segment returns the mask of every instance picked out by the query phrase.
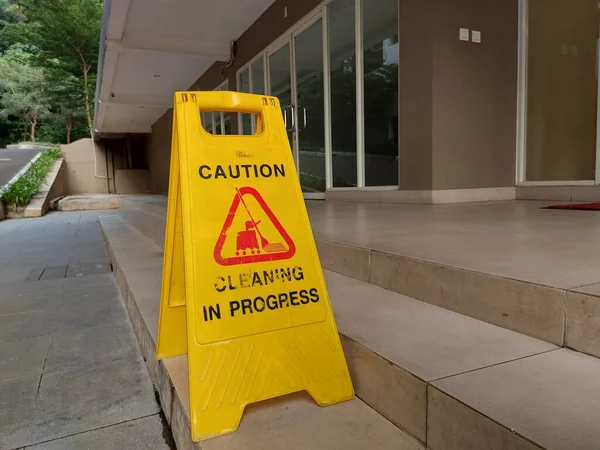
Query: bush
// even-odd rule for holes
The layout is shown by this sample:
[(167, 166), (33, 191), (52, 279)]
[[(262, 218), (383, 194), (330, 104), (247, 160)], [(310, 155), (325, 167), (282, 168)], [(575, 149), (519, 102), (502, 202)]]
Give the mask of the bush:
[(57, 158), (61, 157), (61, 151), (58, 149), (50, 149), (43, 152), (40, 156), (28, 169), (25, 173), (20, 176), (18, 180), (8, 187), (1, 195), (3, 201), (10, 205), (21, 206), (27, 205), (30, 201), (32, 197), (38, 193), (43, 183), (48, 172)]

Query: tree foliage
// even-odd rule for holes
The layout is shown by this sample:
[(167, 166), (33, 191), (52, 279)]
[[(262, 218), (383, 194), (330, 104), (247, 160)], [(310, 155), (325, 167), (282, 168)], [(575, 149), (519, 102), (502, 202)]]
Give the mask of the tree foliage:
[(48, 117), (50, 113), (49, 99), (45, 90), (45, 84), (44, 69), (36, 67), (32, 67), (15, 60), (2, 60), (0, 64), (0, 86), (4, 91), (0, 103), (2, 107), (0, 115), (6, 119), (13, 115), (17, 117), (24, 123), (24, 141), (29, 136), (30, 141), (35, 141), (35, 133), (38, 122)]
[[(43, 135), (51, 135), (53, 140), (58, 139), (62, 142), (81, 137), (81, 132), (86, 126), (88, 136), (92, 133), (92, 106), (99, 47), (102, 7), (101, 0), (0, 0), (0, 42), (4, 43), (4, 47), (0, 46), (0, 66), (11, 82), (0, 82), (0, 132), (0, 143), (8, 138), (14, 139), (15, 126), (9, 122), (20, 121), (23, 130), (27, 122), (29, 126), (29, 139), (35, 139), (38, 124)], [(18, 104), (27, 105), (27, 120), (23, 108), (17, 108)], [(18, 80), (12, 76), (19, 72), (24, 76)], [(41, 80), (41, 84), (34, 81)]]
[(54, 107), (55, 120), (63, 126), (66, 131), (66, 142), (70, 143), (73, 130), (74, 127), (85, 122), (87, 125), (87, 114), (84, 106), (85, 102), (84, 90), (85, 88), (81, 79), (71, 74), (60, 71), (51, 71), (49, 75), (49, 90), (48, 94)]
[(20, 6), (16, 0), (0, 0), (0, 27), (3, 27), (5, 24), (10, 23), (19, 22), (25, 20), (25, 18), (23, 14)]

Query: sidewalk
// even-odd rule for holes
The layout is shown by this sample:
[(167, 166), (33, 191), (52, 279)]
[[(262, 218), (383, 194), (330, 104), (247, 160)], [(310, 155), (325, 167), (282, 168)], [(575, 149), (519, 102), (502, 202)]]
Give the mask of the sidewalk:
[(112, 273), (106, 248), (97, 221), (102, 212), (51, 213), (40, 219), (7, 220), (0, 223), (0, 449), (66, 450), (71, 449), (165, 449), (174, 448), (168, 427), (164, 425), (151, 383)]

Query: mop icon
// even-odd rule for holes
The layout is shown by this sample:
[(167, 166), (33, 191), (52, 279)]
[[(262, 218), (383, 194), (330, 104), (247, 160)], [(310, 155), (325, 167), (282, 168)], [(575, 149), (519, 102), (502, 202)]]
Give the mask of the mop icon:
[(263, 252), (268, 254), (277, 253), (282, 253), (288, 250), (284, 244), (278, 242), (274, 243), (270, 243), (263, 235), (258, 227), (261, 221), (255, 221), (239, 189), (236, 187), (236, 192), (250, 219), (245, 222), (245, 230), (237, 232), (236, 251), (236, 256), (245, 256), (248, 254), (257, 255)]

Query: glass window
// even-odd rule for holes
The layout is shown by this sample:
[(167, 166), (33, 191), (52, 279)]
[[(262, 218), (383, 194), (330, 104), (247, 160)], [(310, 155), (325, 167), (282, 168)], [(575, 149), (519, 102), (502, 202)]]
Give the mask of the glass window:
[[(289, 44), (285, 44), (268, 57), (269, 67), (269, 89), (270, 95), (278, 97), (282, 111), (286, 111), (292, 103), (291, 65), (291, 53)], [(290, 142), (290, 146), (292, 146), (292, 132), (288, 130), (287, 134)], [(285, 112), (284, 119), (285, 121)]]
[(363, 35), (364, 95), (365, 181), (366, 186), (398, 186), (398, 63), (399, 55), (398, 32), (398, 0), (369, 0), (363, 9)]
[(355, 53), (355, 0), (336, 0), (328, 6), (329, 29), (330, 66), (331, 118), (333, 187), (355, 187), (357, 183), (356, 126), (356, 76)]
[[(250, 67), (251, 77), (251, 93), (265, 95), (264, 64), (264, 57), (260, 57), (260, 58), (253, 62)], [(256, 133), (256, 116), (252, 114), (251, 119), (251, 125), (252, 133)]]
[[(231, 120), (230, 113), (226, 112), (212, 111), (201, 112), (201, 122), (206, 131), (212, 134), (231, 134)], [(215, 91), (228, 91), (228, 81), (226, 81), (213, 90)]]
[(526, 149), (526, 181), (562, 181), (595, 180), (597, 126), (598, 52), (597, 41), (599, 29), (598, 2), (586, 0), (528, 0), (528, 24)]
[[(229, 135), (234, 134), (232, 131), (232, 115), (235, 113), (225, 112), (219, 112), (219, 119), (222, 124), (221, 134), (225, 134)], [(216, 90), (225, 91), (229, 91), (229, 84), (227, 80), (219, 86)]]
[(215, 134), (224, 134), (223, 129), (221, 125), (221, 117), (222, 117), (221, 113), (217, 112), (213, 113), (213, 118), (214, 116), (216, 121)]
[(239, 75), (239, 83), (238, 90), (239, 92), (243, 92), (250, 93), (249, 71), (246, 67)]
[(255, 94), (265, 94), (264, 71), (264, 58), (262, 57), (252, 63), (250, 69), (252, 73), (252, 83), (251, 92)]
[[(250, 80), (250, 76), (249, 69), (245, 68), (239, 75), (239, 83), (238, 92), (251, 93)], [(241, 117), (241, 125), (242, 129), (240, 134), (248, 135), (252, 134), (252, 120), (250, 114), (240, 113), (238, 117)]]
[(298, 134), (299, 169), (301, 185), (304, 192), (324, 192), (326, 188), (325, 161), (325, 143), (323, 60), (322, 23), (319, 19), (295, 38), (295, 65), (297, 89)]
[(201, 115), (201, 121), (204, 128), (208, 133), (212, 133), (213, 128), (213, 124), (212, 115), (210, 112), (202, 112)]

